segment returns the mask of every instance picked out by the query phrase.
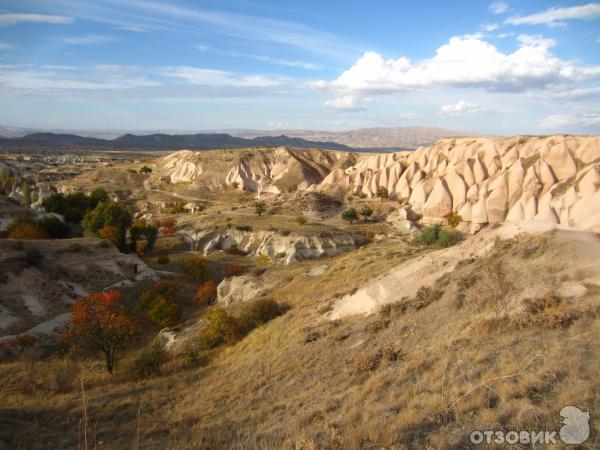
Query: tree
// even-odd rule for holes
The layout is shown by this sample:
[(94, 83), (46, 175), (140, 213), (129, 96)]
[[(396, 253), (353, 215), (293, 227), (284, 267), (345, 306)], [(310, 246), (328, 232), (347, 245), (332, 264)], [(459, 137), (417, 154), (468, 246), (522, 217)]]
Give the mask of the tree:
[(158, 233), (158, 229), (152, 225), (146, 225), (145, 221), (136, 220), (130, 230), (131, 249), (139, 254), (140, 254), (138, 246), (137, 248), (138, 241), (143, 238), (145, 243), (143, 251), (144, 253), (152, 251), (156, 241)]
[(135, 334), (137, 330), (137, 325), (124, 311), (119, 290), (99, 293), (93, 293), (86, 297), (76, 300), (70, 320), (70, 328), (66, 336), (68, 341), (91, 352), (104, 354), (108, 373), (112, 374), (117, 354)]
[(175, 219), (171, 218), (167, 219), (166, 219), (162, 222), (162, 226), (160, 228), (160, 232), (161, 232), (166, 235), (171, 235), (176, 233), (176, 223)]
[(37, 224), (45, 230), (47, 234), (50, 239), (63, 239), (68, 237), (70, 233), (70, 227), (65, 223), (58, 218), (51, 216), (47, 216), (37, 220)]
[(32, 203), (31, 194), (29, 183), (25, 182), (24, 186), (23, 187), (23, 200), (24, 204), (26, 207), (30, 207), (31, 203)]
[(140, 170), (140, 174), (141, 173), (147, 174), (152, 173), (152, 169), (149, 167), (144, 165)]
[(95, 209), (87, 213), (83, 221), (84, 228), (90, 233), (94, 235), (98, 235), (101, 229), (107, 227), (116, 227), (119, 231), (119, 236), (118, 247), (122, 250), (126, 250), (126, 243), (125, 239), (127, 231), (132, 222), (132, 216), (128, 209), (123, 205), (119, 203), (107, 203), (103, 202), (98, 204)]
[(89, 205), (91, 209), (93, 209), (100, 203), (109, 201), (109, 197), (107, 192), (102, 188), (98, 187), (90, 192), (89, 197)]
[(356, 210), (357, 209), (351, 208), (347, 210), (345, 210), (342, 214), (342, 219), (351, 222), (349, 223), (353, 223), (353, 221), (358, 219), (358, 214)]
[(146, 315), (148, 319), (162, 327), (173, 325), (178, 318), (180, 313), (180, 308), (175, 301), (176, 295), (179, 289), (179, 285), (176, 282), (168, 280), (162, 280), (155, 283), (153, 287), (144, 291), (140, 294), (139, 299), (144, 309)]
[(195, 302), (201, 305), (208, 305), (217, 298), (217, 289), (215, 283), (211, 280), (206, 282), (199, 288), (194, 297)]
[(373, 211), (371, 207), (365, 206), (360, 211), (360, 215), (363, 216), (365, 221), (368, 221), (369, 217), (373, 214)]
[(376, 193), (376, 197), (380, 198), (381, 200), (381, 202), (389, 197), (389, 193), (387, 188), (382, 186), (380, 186), (379, 188), (378, 186)]
[(266, 205), (264, 202), (260, 201), (259, 201), (255, 203), (255, 211), (258, 216), (261, 216), (266, 210)]
[(99, 229), (99, 236), (103, 238), (111, 241), (117, 248), (120, 244), (121, 238), (121, 233), (119, 228), (114, 226), (109, 226)]
[(195, 281), (200, 281), (204, 282), (209, 280), (211, 273), (208, 264), (207, 259), (203, 256), (197, 255), (199, 256), (193, 256), (189, 258), (186, 263), (185, 270), (186, 274), (191, 277)]
[(462, 221), (462, 216), (459, 215), (454, 213), (451, 213), (445, 216), (447, 220), (448, 225), (450, 225), (453, 229), (457, 227)]

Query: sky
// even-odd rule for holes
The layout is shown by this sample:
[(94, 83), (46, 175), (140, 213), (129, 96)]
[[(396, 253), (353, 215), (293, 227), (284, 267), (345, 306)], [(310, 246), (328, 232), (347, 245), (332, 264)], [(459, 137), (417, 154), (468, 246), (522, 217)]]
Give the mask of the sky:
[(210, 1), (76, 0), (0, 0), (0, 124), (43, 129), (124, 130), (310, 129), (341, 130), (380, 126), (436, 126), (462, 131), (501, 135), (567, 133), (600, 134), (600, 3), (552, 0), (536, 1), (428, 1), (218, 0)]

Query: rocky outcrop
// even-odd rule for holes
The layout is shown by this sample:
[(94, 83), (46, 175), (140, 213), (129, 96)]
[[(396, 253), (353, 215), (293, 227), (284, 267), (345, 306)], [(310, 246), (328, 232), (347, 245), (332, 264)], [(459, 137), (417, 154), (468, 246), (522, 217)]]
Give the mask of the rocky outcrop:
[(332, 256), (356, 249), (357, 245), (352, 235), (343, 232), (335, 233), (322, 233), (318, 235), (306, 235), (293, 232), (289, 233), (284, 233), (272, 231), (246, 231), (231, 229), (211, 234), (205, 237), (201, 247), (205, 254), (215, 250), (228, 250), (234, 248), (252, 255), (264, 255), (273, 261), (280, 261), (286, 264), (308, 259), (313, 259), (328, 256)]
[(431, 147), (421, 147), (413, 152), (369, 156), (352, 167), (331, 172), (316, 189), (324, 192), (343, 186), (355, 192), (374, 196), (380, 186), (386, 187), (392, 197), (408, 200), (410, 207), (422, 215), (423, 223), (437, 223), (451, 212), (461, 215), (463, 220), (475, 231), (485, 225), (510, 220), (538, 220), (600, 232), (600, 207), (597, 198), (600, 187), (600, 136), (549, 136), (545, 137), (469, 138), (443, 139)]
[(240, 275), (242, 276), (226, 277), (217, 287), (217, 303), (227, 306), (232, 304), (251, 300), (265, 294), (271, 290), (274, 286), (273, 284), (268, 284), (253, 275)]

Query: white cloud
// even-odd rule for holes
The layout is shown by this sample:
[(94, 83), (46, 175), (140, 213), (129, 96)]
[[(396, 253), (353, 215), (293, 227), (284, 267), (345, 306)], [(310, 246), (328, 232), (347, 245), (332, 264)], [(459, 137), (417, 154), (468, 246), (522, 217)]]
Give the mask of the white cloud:
[(364, 107), (360, 105), (358, 97), (351, 95), (346, 95), (326, 102), (324, 105), (325, 108), (334, 110), (353, 111), (357, 111), (364, 110)]
[(14, 47), (10, 44), (2, 42), (0, 42), (0, 50), (9, 49), (13, 48)]
[(556, 129), (561, 127), (572, 126), (579, 126), (590, 127), (600, 125), (600, 113), (586, 113), (581, 115), (565, 114), (559, 114), (547, 116), (539, 121), (539, 125), (545, 128), (552, 128)]
[(311, 87), (328, 89), (349, 95), (400, 92), (415, 89), (433, 89), (441, 87), (479, 88), (494, 92), (523, 92), (558, 84), (593, 81), (600, 79), (600, 66), (583, 66), (575, 62), (561, 60), (549, 52), (555, 41), (538, 36), (520, 35), (518, 39), (520, 47), (512, 53), (502, 53), (493, 45), (481, 39), (454, 37), (446, 44), (437, 49), (436, 54), (431, 58), (413, 63), (408, 58), (386, 59), (376, 52), (367, 52), (351, 67), (332, 82), (319, 81), (311, 83)]
[(61, 38), (61, 41), (67, 44), (74, 45), (82, 45), (97, 44), (113, 42), (115, 41), (115, 37), (104, 35), (86, 35), (82, 36), (68, 37)]
[(240, 75), (230, 72), (218, 70), (180, 66), (176, 67), (163, 68), (161, 71), (163, 75), (173, 78), (181, 79), (194, 85), (215, 86), (248, 87), (271, 87), (280, 85), (282, 81), (270, 78), (260, 75)]
[(509, 7), (509, 6), (506, 2), (502, 1), (495, 1), (489, 6), (489, 10), (494, 14), (502, 14), (508, 11)]
[(460, 100), (454, 104), (450, 104), (442, 105), (439, 112), (442, 117), (457, 117), (472, 113), (478, 112), (482, 110), (481, 106), (475, 103), (468, 102), (464, 100)]
[(56, 15), (37, 14), (29, 13), (7, 13), (3, 14), (0, 14), (0, 25), (11, 25), (21, 23), (38, 23), (61, 24), (67, 24), (72, 23), (74, 19), (71, 17)]
[(490, 32), (494, 31), (500, 28), (499, 24), (495, 23), (491, 23), (489, 24), (484, 24), (483, 27), (485, 31)]
[(508, 18), (505, 23), (513, 25), (531, 25), (544, 24), (550, 26), (557, 26), (565, 25), (559, 21), (579, 19), (580, 20), (591, 20), (600, 18), (600, 3), (589, 3), (589, 4), (577, 6), (560, 8), (551, 8), (543, 12), (525, 16), (516, 16)]

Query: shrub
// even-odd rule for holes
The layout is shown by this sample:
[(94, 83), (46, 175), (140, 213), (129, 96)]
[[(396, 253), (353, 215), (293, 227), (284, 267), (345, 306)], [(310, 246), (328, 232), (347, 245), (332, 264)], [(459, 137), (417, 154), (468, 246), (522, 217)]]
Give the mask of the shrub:
[(272, 299), (268, 298), (264, 298), (253, 301), (244, 305), (239, 317), (240, 326), (245, 331), (249, 331), (275, 318), (284, 312), (284, 308), (279, 303)]
[(203, 317), (206, 326), (199, 338), (201, 347), (206, 348), (213, 348), (224, 343), (232, 343), (241, 337), (242, 333), (238, 320), (229, 314), (223, 308), (215, 307), (208, 310)]
[(172, 325), (178, 319), (180, 312), (180, 308), (175, 302), (176, 295), (179, 289), (179, 285), (175, 281), (162, 280), (155, 283), (153, 287), (142, 292), (138, 298), (141, 303), (148, 319), (162, 327)]
[(152, 169), (149, 167), (144, 165), (140, 170), (140, 174), (141, 173), (147, 174), (152, 173)]
[(226, 276), (230, 277), (231, 276), (236, 276), (241, 274), (242, 272), (242, 268), (239, 264), (233, 263), (229, 263), (226, 267), (225, 272)]
[(239, 231), (251, 232), (252, 230), (252, 226), (248, 225), (239, 225), (235, 226), (235, 229)]
[(134, 366), (136, 374), (141, 377), (159, 374), (161, 367), (167, 360), (168, 356), (165, 346), (165, 339), (158, 338), (145, 348), (134, 362)]
[(217, 291), (215, 283), (211, 279), (202, 285), (195, 294), (194, 299), (195, 302), (201, 305), (208, 305), (216, 299), (217, 295)]
[(48, 239), (48, 233), (41, 226), (31, 219), (25, 218), (16, 218), (8, 225), (8, 238), (13, 239)]
[(307, 223), (307, 219), (303, 216), (300, 216), (296, 217), (296, 222), (300, 225), (305, 225)]
[(256, 264), (260, 266), (262, 266), (267, 265), (270, 261), (269, 256), (265, 254), (260, 254), (262, 255), (257, 255), (256, 260)]
[(207, 260), (204, 256), (198, 255), (187, 258), (185, 269), (185, 273), (189, 276), (195, 281), (199, 281), (203, 282), (208, 281), (211, 277), (211, 272)]
[(185, 364), (192, 367), (202, 365), (206, 362), (201, 352), (200, 348), (192, 343), (187, 343), (184, 347), (181, 354)]
[(416, 243), (424, 245), (431, 245), (441, 247), (448, 247), (457, 244), (462, 239), (462, 235), (458, 232), (450, 231), (445, 230), (440, 224), (436, 224), (432, 226), (424, 228), (415, 240)]
[(170, 262), (170, 258), (168, 256), (164, 255), (163, 256), (159, 256), (157, 259), (157, 263), (161, 264), (162, 265), (166, 264)]
[(166, 235), (171, 235), (175, 233), (176, 231), (176, 222), (174, 219), (170, 218), (171, 219), (166, 219), (162, 222), (162, 226), (161, 227), (159, 221), (157, 226), (157, 224), (154, 226), (158, 228), (160, 226), (160, 232), (161, 232)]
[(61, 358), (59, 359), (54, 359), (49, 361), (46, 370), (48, 381), (48, 386), (51, 392), (57, 394), (67, 393), (72, 391), (80, 370), (73, 361), (67, 358)]
[(353, 356), (347, 360), (347, 363), (356, 370), (360, 372), (373, 371), (379, 368), (382, 361), (387, 361), (392, 362), (400, 360), (404, 358), (404, 354), (400, 351), (395, 350), (389, 345), (381, 347), (374, 351), (366, 350)]
[(181, 200), (177, 200), (173, 205), (170, 211), (171, 214), (175, 214), (177, 215), (181, 214), (185, 212), (185, 205), (183, 201)]
[(351, 222), (349, 223), (353, 223), (353, 221), (358, 219), (358, 214), (356, 210), (357, 209), (351, 208), (347, 210), (345, 210), (342, 214), (342, 219)]

